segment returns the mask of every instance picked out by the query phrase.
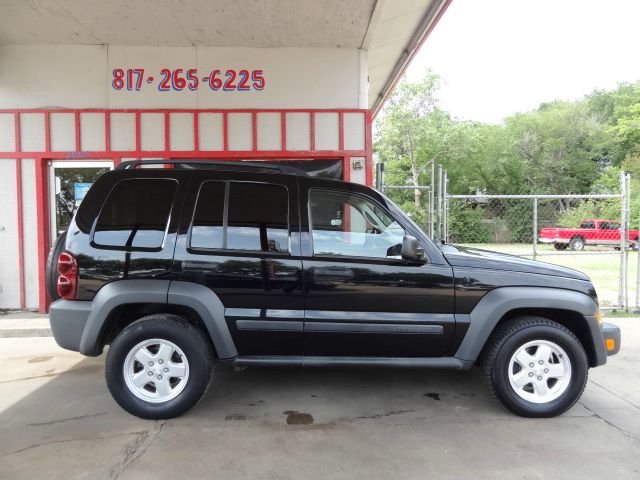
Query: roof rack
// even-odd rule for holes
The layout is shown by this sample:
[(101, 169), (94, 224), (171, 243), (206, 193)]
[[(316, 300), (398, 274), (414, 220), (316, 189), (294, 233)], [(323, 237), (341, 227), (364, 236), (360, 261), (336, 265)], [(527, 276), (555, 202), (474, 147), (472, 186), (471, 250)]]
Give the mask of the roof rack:
[(307, 172), (295, 167), (284, 165), (277, 165), (258, 162), (234, 161), (214, 161), (199, 159), (173, 159), (169, 160), (137, 160), (123, 161), (115, 170), (126, 170), (135, 169), (141, 165), (174, 165), (184, 169), (196, 169), (200, 168), (233, 171), (250, 171), (262, 173), (276, 173), (289, 175), (308, 176)]

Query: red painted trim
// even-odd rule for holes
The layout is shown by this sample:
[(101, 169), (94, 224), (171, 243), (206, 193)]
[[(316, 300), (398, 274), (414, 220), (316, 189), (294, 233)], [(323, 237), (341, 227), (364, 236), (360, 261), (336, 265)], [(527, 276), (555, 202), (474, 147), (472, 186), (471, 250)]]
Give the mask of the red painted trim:
[(199, 113), (194, 111), (193, 114), (193, 119), (194, 141), (194, 150), (199, 152), (200, 148), (199, 135)]
[(25, 300), (25, 289), (24, 272), (25, 268), (24, 257), (24, 236), (23, 213), (22, 175), (22, 159), (16, 159), (16, 163), (15, 167), (16, 171), (16, 185), (17, 219), (18, 251), (19, 288), (19, 294), (20, 308), (24, 309), (26, 305)]
[(315, 111), (314, 113), (313, 111), (309, 113), (310, 117), (310, 150), (313, 151), (315, 150)]
[(115, 157), (113, 160), (114, 168), (116, 168), (121, 165), (122, 160), (121, 158)]
[(148, 157), (155, 158), (192, 158), (196, 159), (219, 158), (241, 159), (246, 158), (265, 158), (276, 159), (280, 158), (284, 160), (294, 158), (340, 158), (345, 155), (366, 157), (367, 152), (363, 150), (346, 151), (334, 150), (300, 151), (226, 151), (222, 150), (208, 151), (172, 151), (158, 150), (148, 151), (138, 151), (82, 152), (78, 153), (74, 152), (0, 152), (0, 159), (32, 158), (42, 156), (46, 154), (47, 158), (54, 160), (85, 160), (111, 158), (115, 157), (128, 158)]
[(75, 149), (76, 151), (80, 151), (82, 150), (81, 145), (81, 141), (80, 118), (80, 112), (75, 110), (74, 115), (75, 138)]
[(48, 189), (47, 180), (47, 160), (42, 158), (35, 158), (36, 180), (36, 215), (38, 228), (37, 232), (38, 250), (37, 254), (38, 258), (38, 267), (39, 289), (38, 298), (39, 312), (46, 313), (48, 306), (48, 297), (44, 283), (45, 279), (46, 261), (50, 244), (49, 235), (49, 214), (47, 196)]
[(45, 131), (44, 130), (45, 137), (45, 151), (51, 151), (51, 131), (50, 112), (46, 111), (48, 112), (44, 112), (45, 118), (45, 127), (44, 125)]
[(104, 116), (105, 134), (105, 150), (110, 152), (111, 148), (111, 134), (110, 123), (111, 119), (110, 112), (106, 111)]
[(196, 159), (219, 158), (241, 159), (245, 158), (265, 158), (286, 160), (290, 158), (340, 158), (347, 154), (355, 157), (359, 156), (366, 157), (366, 151), (362, 150), (350, 151), (328, 150), (306, 151), (225, 151), (221, 150), (209, 151), (168, 151), (160, 150), (148, 151), (141, 151), (82, 152), (78, 154), (74, 152), (0, 152), (0, 159), (33, 158), (46, 154), (48, 159), (57, 160), (85, 160), (111, 158), (115, 157), (128, 158), (146, 157), (157, 158), (192, 158)]
[(15, 113), (14, 116), (14, 139), (15, 147), (14, 147), (16, 152), (21, 152), (21, 132), (20, 113)]
[(343, 159), (343, 180), (347, 182), (351, 181), (351, 164), (350, 157), (346, 156)]
[[(351, 231), (351, 211), (349, 207), (345, 205), (343, 224), (343, 231), (348, 233), (348, 241), (351, 241), (350, 235)], [(342, 162), (343, 160), (343, 180), (347, 182), (351, 181), (351, 160), (349, 156), (344, 156)]]
[(135, 114), (135, 149), (138, 154), (136, 157), (137, 159), (141, 159), (141, 156), (139, 155), (141, 148), (141, 111), (137, 111)]
[(0, 113), (41, 113), (48, 111), (55, 113), (73, 113), (77, 112), (84, 113), (102, 113), (106, 112), (115, 113), (162, 113), (166, 112), (177, 113), (190, 113), (196, 111), (202, 113), (251, 113), (255, 112), (259, 113), (263, 112), (268, 113), (286, 112), (291, 113), (306, 113), (310, 112), (323, 113), (334, 113), (338, 112), (347, 113), (364, 113), (368, 109), (348, 108), (303, 108), (281, 109), (274, 108), (268, 109), (245, 108), (235, 109), (182, 109), (178, 108), (174, 109), (161, 108), (151, 109), (116, 109), (94, 108), (81, 108), (77, 109), (63, 108), (58, 109), (0, 109)]
[(282, 151), (286, 151), (287, 149), (287, 127), (286, 112), (280, 112), (280, 126), (281, 142), (281, 146), (280, 146)]
[(341, 151), (345, 150), (344, 149), (344, 117), (342, 112), (339, 112), (338, 117), (339, 115), (339, 127), (338, 125), (339, 130), (338, 134), (339, 140), (339, 144), (338, 149)]
[(165, 111), (164, 116), (164, 147), (166, 151), (167, 151), (171, 150), (170, 139), (170, 120), (169, 113)]
[(228, 116), (227, 111), (223, 112), (223, 149), (224, 151), (228, 151), (229, 147), (228, 136)]
[(257, 151), (258, 149), (257, 128), (257, 112), (252, 112), (252, 149), (253, 151)]
[(373, 173), (372, 150), (372, 112), (368, 110), (365, 114), (365, 177), (366, 185), (373, 186)]

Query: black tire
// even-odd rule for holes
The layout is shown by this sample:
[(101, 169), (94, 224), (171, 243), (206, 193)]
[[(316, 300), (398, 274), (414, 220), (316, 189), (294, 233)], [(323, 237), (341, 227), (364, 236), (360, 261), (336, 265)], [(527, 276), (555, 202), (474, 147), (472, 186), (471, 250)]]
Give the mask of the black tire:
[[(541, 317), (528, 316), (512, 320), (497, 329), (492, 335), (488, 342), (483, 361), (484, 377), (489, 388), (504, 406), (519, 416), (537, 418), (553, 417), (561, 414), (573, 406), (579, 399), (586, 385), (588, 374), (588, 358), (582, 345), (573, 333), (560, 324)], [(566, 388), (560, 396), (545, 403), (536, 403), (522, 398), (511, 385), (509, 378), (510, 359), (520, 348), (528, 342), (539, 340), (550, 342), (561, 347), (569, 358), (571, 367), (571, 375)]]
[(570, 249), (574, 251), (580, 251), (584, 250), (585, 245), (585, 241), (582, 237), (578, 236), (571, 238), (569, 245)]
[[(142, 318), (125, 327), (112, 343), (107, 354), (105, 374), (108, 387), (115, 400), (123, 409), (136, 416), (147, 419), (165, 419), (179, 416), (195, 406), (204, 396), (212, 380), (214, 352), (210, 343), (202, 332), (179, 316), (166, 314), (154, 314)], [(138, 343), (151, 339), (162, 339), (173, 343), (183, 352), (188, 361), (188, 376), (185, 386), (177, 396), (161, 403), (155, 403), (141, 399), (128, 387), (125, 378), (124, 367), (127, 356)]]
[(568, 244), (560, 243), (554, 243), (553, 245), (555, 250), (562, 251), (566, 250), (568, 248)]
[(45, 285), (48, 293), (52, 301), (58, 300), (60, 297), (57, 292), (57, 283), (59, 275), (57, 269), (57, 261), (60, 254), (64, 251), (67, 233), (64, 232), (58, 236), (51, 246), (46, 263), (45, 278)]

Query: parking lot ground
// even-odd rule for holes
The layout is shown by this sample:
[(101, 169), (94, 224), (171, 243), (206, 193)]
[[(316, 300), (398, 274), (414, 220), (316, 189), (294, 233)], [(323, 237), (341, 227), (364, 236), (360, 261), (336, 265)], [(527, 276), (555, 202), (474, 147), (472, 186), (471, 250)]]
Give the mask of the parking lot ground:
[(104, 382), (104, 356), (91, 359), (60, 349), (50, 337), (0, 338), (0, 479), (190, 479), (194, 478), (249, 479), (503, 479), (640, 478), (640, 319), (614, 319), (623, 328), (623, 350), (604, 367), (590, 370), (590, 381), (580, 402), (564, 415), (553, 419), (535, 420), (515, 417), (487, 394), (478, 370), (463, 372), (427, 370), (255, 368), (237, 372), (228, 367), (218, 367), (214, 383), (202, 402), (183, 417), (167, 421), (145, 421), (129, 415), (114, 403)]

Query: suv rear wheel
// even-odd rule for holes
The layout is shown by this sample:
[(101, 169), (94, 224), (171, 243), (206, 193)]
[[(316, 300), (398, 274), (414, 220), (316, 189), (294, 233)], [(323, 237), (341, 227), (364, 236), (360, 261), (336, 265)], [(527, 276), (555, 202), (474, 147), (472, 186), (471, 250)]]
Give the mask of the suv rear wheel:
[(484, 372), (486, 381), (492, 391), (507, 408), (520, 416), (529, 417), (553, 417), (566, 411), (579, 399), (586, 385), (588, 370), (588, 359), (580, 341), (567, 329), (561, 325), (544, 318), (530, 316), (510, 321), (496, 331), (490, 340), (484, 360)]
[(211, 381), (213, 366), (213, 352), (211, 346), (203, 334), (197, 328), (175, 315), (153, 314), (142, 318), (124, 328), (111, 344), (107, 357), (105, 374), (109, 390), (119, 405), (132, 414), (142, 418), (157, 419), (173, 418), (180, 415), (196, 405), (204, 395)]

